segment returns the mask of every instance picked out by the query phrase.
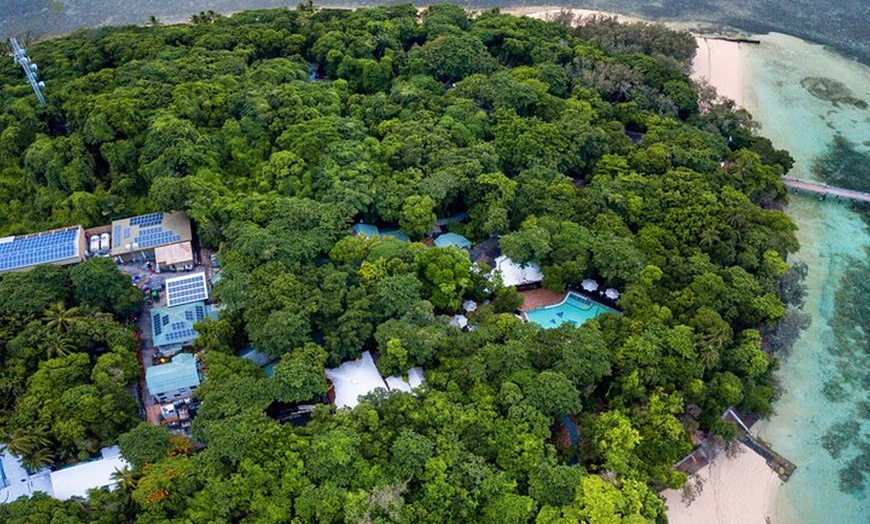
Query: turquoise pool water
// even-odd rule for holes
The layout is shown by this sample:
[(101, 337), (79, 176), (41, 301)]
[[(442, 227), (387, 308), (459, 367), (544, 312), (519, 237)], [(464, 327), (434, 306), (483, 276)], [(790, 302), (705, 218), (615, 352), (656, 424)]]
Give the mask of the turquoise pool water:
[(568, 323), (579, 326), (588, 320), (602, 314), (616, 311), (574, 293), (569, 293), (561, 303), (526, 312), (527, 318), (545, 328), (555, 328), (564, 323)]

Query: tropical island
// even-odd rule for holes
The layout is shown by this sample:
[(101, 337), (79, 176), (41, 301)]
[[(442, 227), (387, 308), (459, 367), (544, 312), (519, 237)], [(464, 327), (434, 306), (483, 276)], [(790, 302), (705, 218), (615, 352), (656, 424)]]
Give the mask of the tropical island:
[[(687, 78), (696, 45), (692, 35), (645, 23), (620, 24), (611, 19), (541, 21), (489, 11), (472, 15), (455, 6), (395, 6), (347, 11), (308, 6), (195, 17), (186, 25), (89, 29), (27, 47), (49, 89), (41, 106), (11, 59), (0, 64), (0, 318), (3, 465), (11, 456), (34, 478), (44, 471), (55, 497), (26, 478), (32, 496), (0, 504), (2, 522), (476, 522), (665, 522), (665, 507), (658, 491), (685, 485), (686, 474), (674, 468), (704, 436), (733, 440), (738, 427), (722, 418), (728, 409), (766, 416), (775, 392), (773, 350), (789, 337), (786, 303), (801, 300), (797, 273), (785, 261), (798, 248), (794, 224), (781, 210), (788, 195), (780, 179), (793, 160), (754, 133), (750, 116)], [(111, 479), (113, 489), (61, 496), (65, 473), (100, 461), (124, 465)]]

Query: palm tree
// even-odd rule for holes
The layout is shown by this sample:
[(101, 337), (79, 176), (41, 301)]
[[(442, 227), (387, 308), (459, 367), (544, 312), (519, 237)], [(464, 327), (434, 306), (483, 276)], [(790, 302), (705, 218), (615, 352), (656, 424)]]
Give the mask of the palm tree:
[(41, 447), (28, 454), (21, 457), (21, 464), (28, 472), (32, 474), (36, 472), (40, 469), (51, 464), (54, 460), (54, 455), (51, 449), (47, 447)]
[(43, 339), (40, 343), (39, 348), (45, 352), (48, 358), (62, 358), (68, 356), (74, 348), (72, 341), (64, 334), (55, 332), (47, 332)]
[(11, 454), (21, 458), (37, 453), (41, 448), (45, 448), (51, 443), (44, 428), (36, 428), (28, 432), (17, 432), (11, 433), (5, 432), (0, 440), (4, 442), (4, 448), (8, 450)]
[(46, 322), (46, 327), (60, 333), (65, 333), (74, 325), (82, 319), (81, 311), (79, 307), (65, 308), (63, 302), (57, 302), (45, 310), (44, 314)]

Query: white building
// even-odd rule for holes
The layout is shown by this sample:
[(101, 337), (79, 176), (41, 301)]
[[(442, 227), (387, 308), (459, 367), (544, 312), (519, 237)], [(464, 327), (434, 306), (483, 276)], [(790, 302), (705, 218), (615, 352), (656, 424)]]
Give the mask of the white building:
[(75, 497), (86, 498), (89, 490), (94, 489), (112, 489), (117, 483), (113, 476), (116, 471), (120, 471), (129, 466), (129, 463), (120, 456), (120, 452), (117, 447), (105, 448), (101, 459), (82, 463), (55, 471), (50, 474), (54, 498), (65, 500)]

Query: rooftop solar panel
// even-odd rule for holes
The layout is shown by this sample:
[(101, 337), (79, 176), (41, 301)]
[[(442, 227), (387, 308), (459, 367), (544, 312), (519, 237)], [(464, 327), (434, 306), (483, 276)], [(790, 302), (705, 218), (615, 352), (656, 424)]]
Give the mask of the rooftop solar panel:
[[(204, 272), (199, 274), (171, 279), (166, 280), (165, 284), (168, 307), (208, 299), (208, 293)], [(200, 317), (199, 310), (197, 310), (197, 320), (201, 320), (204, 314)]]
[(23, 268), (33, 265), (61, 261), (78, 256), (78, 238), (79, 228), (69, 228), (62, 230), (52, 231), (24, 237), (16, 237), (10, 241), (0, 244), (0, 271)]

